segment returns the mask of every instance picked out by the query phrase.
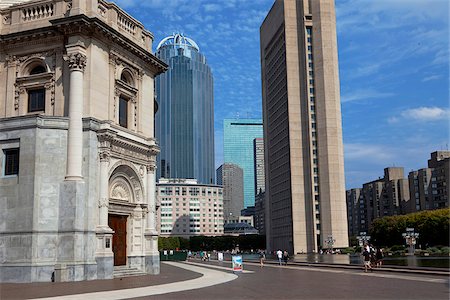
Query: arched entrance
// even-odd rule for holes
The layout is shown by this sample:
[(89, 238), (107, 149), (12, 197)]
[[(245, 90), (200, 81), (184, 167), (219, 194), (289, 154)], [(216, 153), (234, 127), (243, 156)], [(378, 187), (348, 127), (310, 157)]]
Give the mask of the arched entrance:
[(112, 242), (112, 248), (114, 255), (114, 266), (128, 265), (127, 258), (130, 252), (130, 246), (132, 243), (132, 229), (130, 225), (129, 219), (136, 207), (139, 207), (139, 200), (142, 199), (142, 182), (134, 169), (128, 165), (119, 165), (112, 173), (109, 180), (109, 200), (108, 225), (114, 232)]

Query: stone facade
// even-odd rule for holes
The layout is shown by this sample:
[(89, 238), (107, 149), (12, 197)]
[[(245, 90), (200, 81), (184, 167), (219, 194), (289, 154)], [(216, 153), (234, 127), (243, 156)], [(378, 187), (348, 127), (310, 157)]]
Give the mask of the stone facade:
[[(157, 247), (155, 180), (156, 155), (160, 151), (154, 138), (154, 77), (167, 69), (167, 65), (155, 57), (151, 51), (153, 36), (142, 25), (114, 4), (101, 0), (68, 1), (64, 0), (44, 1), (25, 1), (0, 9), (0, 83), (0, 189), (0, 282), (28, 282), (57, 280), (70, 281), (112, 278), (114, 265), (126, 265), (153, 274), (159, 274), (159, 255)], [(114, 216), (119, 216), (125, 230), (123, 235), (112, 222)], [(118, 261), (119, 254), (124, 256), (124, 261)]]
[(268, 250), (286, 249), (291, 253), (318, 252), (320, 248), (328, 247), (326, 243), (330, 237), (335, 240), (334, 248), (348, 247), (343, 147), (341, 117), (335, 8), (334, 0), (276, 0), (260, 28), (260, 38), (264, 134), (266, 218), (266, 237)]

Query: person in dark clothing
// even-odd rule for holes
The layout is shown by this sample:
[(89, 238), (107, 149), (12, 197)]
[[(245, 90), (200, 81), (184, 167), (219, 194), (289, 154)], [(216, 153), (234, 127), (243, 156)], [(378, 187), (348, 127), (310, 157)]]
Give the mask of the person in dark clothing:
[(384, 256), (381, 248), (377, 248), (376, 255), (376, 267), (381, 268), (382, 264), (382, 261)]
[(369, 268), (370, 269), (372, 273), (373, 269), (371, 263), (371, 255), (369, 251), (365, 250), (364, 250), (362, 254), (364, 259), (364, 262), (365, 272), (367, 272)]
[(283, 253), (283, 260), (285, 265), (287, 265), (287, 263), (289, 259), (289, 255), (287, 250), (286, 249)]

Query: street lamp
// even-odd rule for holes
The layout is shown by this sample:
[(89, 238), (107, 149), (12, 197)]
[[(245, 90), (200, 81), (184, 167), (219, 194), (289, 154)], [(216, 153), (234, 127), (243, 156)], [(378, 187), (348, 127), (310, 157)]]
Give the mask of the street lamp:
[(368, 233), (364, 232), (360, 232), (360, 234), (357, 238), (359, 242), (359, 246), (362, 247), (363, 247), (364, 244), (368, 243), (368, 242), (371, 238), (372, 237), (366, 234)]
[(405, 241), (409, 248), (408, 249), (408, 254), (410, 255), (414, 255), (415, 251), (416, 240), (419, 236), (419, 233), (415, 232), (414, 233), (414, 228), (406, 228), (406, 232), (402, 234), (402, 235), (405, 240)]
[(330, 253), (333, 253), (333, 246), (336, 240), (335, 239), (334, 240), (332, 235), (328, 235), (327, 240), (326, 238), (325, 242), (328, 246), (328, 248), (330, 251)]

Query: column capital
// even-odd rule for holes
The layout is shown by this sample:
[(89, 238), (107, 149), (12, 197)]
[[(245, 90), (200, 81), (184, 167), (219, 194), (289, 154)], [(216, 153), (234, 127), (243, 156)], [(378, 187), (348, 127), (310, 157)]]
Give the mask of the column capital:
[(147, 173), (148, 174), (153, 174), (156, 170), (156, 164), (153, 162), (150, 163), (146, 165)]
[(71, 70), (72, 71), (76, 71), (76, 70), (84, 72), (86, 66), (87, 56), (81, 53), (72, 53), (67, 55), (67, 59), (70, 71)]
[(109, 163), (111, 155), (110, 151), (108, 150), (103, 150), (99, 152), (99, 156), (100, 162), (107, 162)]

